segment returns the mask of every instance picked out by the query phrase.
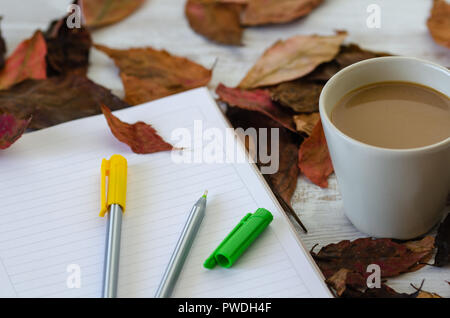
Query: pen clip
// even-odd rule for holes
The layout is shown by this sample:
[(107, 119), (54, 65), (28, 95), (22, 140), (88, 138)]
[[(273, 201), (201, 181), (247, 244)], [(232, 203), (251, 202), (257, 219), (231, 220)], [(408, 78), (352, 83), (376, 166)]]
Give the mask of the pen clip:
[(110, 163), (109, 160), (104, 159), (102, 160), (101, 169), (101, 205), (100, 216), (103, 217), (107, 211), (108, 208), (107, 203), (106, 182), (106, 177), (109, 176), (110, 167)]

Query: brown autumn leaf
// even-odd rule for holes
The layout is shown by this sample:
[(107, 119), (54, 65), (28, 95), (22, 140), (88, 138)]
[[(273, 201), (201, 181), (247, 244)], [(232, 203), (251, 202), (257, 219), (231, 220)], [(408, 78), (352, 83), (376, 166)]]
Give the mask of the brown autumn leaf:
[(411, 294), (404, 293), (400, 293), (395, 290), (382, 282), (380, 288), (368, 288), (361, 290), (357, 290), (349, 288), (346, 289), (342, 296), (344, 298), (380, 298), (385, 299), (390, 298), (403, 299), (414, 298), (418, 298), (419, 292), (415, 292)]
[(66, 21), (67, 16), (61, 19), (53, 21), (45, 33), (45, 38), (48, 50), (46, 59), (47, 61), (47, 76), (57, 76), (71, 73), (79, 75), (86, 75), (88, 67), (90, 49), (92, 45), (92, 41), (90, 33), (85, 27), (77, 28), (68, 28)]
[(126, 18), (138, 9), (146, 0), (78, 0), (81, 7), (84, 18), (84, 24), (90, 28), (97, 28), (116, 23)]
[[(297, 182), (299, 174), (299, 171), (297, 163), (297, 155), (299, 144), (299, 138), (290, 132), (284, 129), (280, 129), (279, 134), (279, 150), (280, 154), (279, 161), (279, 168), (275, 174), (266, 174), (265, 177), (272, 189), (274, 189), (283, 199), (289, 206), (294, 192), (297, 186)], [(268, 138), (270, 138), (269, 134)]]
[(249, 4), (247, 3), (251, 0), (216, 0), (217, 2), (222, 3), (232, 3), (244, 5)]
[(326, 278), (326, 283), (333, 288), (336, 292), (337, 296), (342, 296), (347, 290), (347, 288), (355, 289), (356, 290), (363, 289), (367, 287), (366, 278), (358, 272), (353, 271), (345, 268), (341, 268), (341, 269), (337, 271), (327, 279)]
[(441, 298), (443, 297), (435, 293), (424, 291), (419, 291), (417, 297), (415, 298)]
[[(381, 277), (389, 277), (396, 276), (400, 274), (417, 270), (419, 264), (429, 259), (432, 254), (434, 247), (434, 237), (428, 236), (419, 241), (411, 243), (397, 243), (389, 239), (383, 239), (361, 238), (353, 241), (345, 240), (335, 244), (330, 244), (324, 247), (317, 253), (311, 252), (312, 255), (325, 277), (330, 278), (338, 271), (343, 268), (360, 273), (365, 277), (370, 274), (366, 272), (367, 266), (371, 264), (376, 264), (380, 266), (381, 272)], [(418, 250), (412, 250), (407, 247), (412, 245), (422, 247)]]
[[(1, 28), (0, 29), (0, 69), (2, 69), (5, 63), (5, 58), (6, 52), (7, 50), (5, 41), (2, 35)], [(2, 19), (2, 18), (0, 15), (0, 23)]]
[(425, 291), (412, 285), (416, 290), (416, 292), (410, 294), (404, 293), (399, 293), (384, 283), (381, 283), (380, 288), (368, 288), (366, 278), (361, 273), (343, 268), (342, 268), (325, 281), (327, 284), (336, 291), (337, 296), (347, 298), (442, 298), (438, 294)]
[(313, 81), (309, 81), (302, 79), (286, 82), (270, 88), (271, 96), (273, 100), (279, 103), (283, 106), (288, 107), (297, 112), (317, 112), (319, 109), (319, 98), (324, 85), (321, 83)]
[(331, 60), (338, 54), (340, 46), (347, 36), (346, 32), (340, 31), (335, 35), (329, 36), (309, 35), (301, 35), (295, 36), (283, 41), (276, 42), (273, 46), (266, 50), (262, 56), (250, 70), (239, 85), (242, 88), (248, 89), (257, 87), (273, 85), (299, 78), (313, 71), (318, 65)]
[(419, 290), (411, 294), (403, 293), (399, 293), (384, 283), (381, 283), (380, 288), (375, 287), (373, 288), (368, 288), (366, 279), (361, 273), (343, 268), (342, 268), (325, 281), (326, 283), (335, 290), (337, 296), (345, 298), (422, 298), (418, 296), (421, 294), (424, 296), (433, 294)]
[(299, 114), (293, 116), (294, 121), (296, 125), (296, 129), (298, 132), (302, 132), (309, 136), (312, 134), (313, 129), (317, 124), (320, 120), (320, 116), (318, 112), (313, 113)]
[(107, 89), (91, 81), (83, 76), (69, 75), (64, 77), (52, 77), (45, 80), (28, 80), (14, 86), (7, 90), (0, 91), (0, 113), (4, 112), (13, 114), (19, 118), (24, 118), (33, 117), (28, 128), (37, 129), (44, 128), (68, 121), (101, 113), (100, 104), (107, 104), (115, 110), (130, 106), (114, 95)]
[(242, 108), (247, 110), (259, 112), (271, 118), (286, 128), (296, 133), (295, 125), (291, 113), (272, 102), (270, 94), (267, 90), (258, 89), (249, 91), (236, 88), (227, 87), (223, 84), (219, 84), (216, 90), (220, 100), (228, 104), (229, 106)]
[(113, 59), (115, 63), (120, 70), (120, 74), (125, 88), (125, 101), (133, 105), (139, 104), (195, 88), (207, 85), (211, 79), (212, 71), (207, 69), (200, 65), (185, 58), (172, 55), (164, 50), (159, 51), (152, 48), (135, 48), (126, 50), (112, 49), (102, 45), (94, 45), (97, 49), (103, 52)]
[(12, 114), (6, 113), (0, 113), (0, 149), (5, 149), (11, 146), (16, 140), (20, 138), (25, 131), (28, 126), (30, 122), (31, 118), (23, 119), (19, 119)]
[(187, 0), (185, 8), (185, 13), (191, 27), (196, 33), (200, 34), (213, 41), (224, 44), (233, 45), (242, 45), (242, 36), (243, 30), (240, 24), (239, 18), (241, 9), (241, 6), (231, 3), (221, 3), (214, 0)]
[(437, 253), (435, 257), (435, 265), (441, 267), (450, 264), (450, 214), (448, 214), (443, 222), (439, 225), (438, 231), (435, 242), (435, 246), (437, 247)]
[[(226, 114), (234, 128), (242, 128), (245, 130), (249, 128), (255, 128), (258, 132), (260, 128), (266, 128), (268, 133), (267, 140), (264, 151), (271, 149), (271, 128), (278, 128), (279, 136), (279, 144), (275, 145), (279, 151), (279, 167), (275, 174), (264, 174), (265, 178), (273, 191), (282, 197), (288, 205), (296, 188), (299, 171), (297, 164), (297, 155), (298, 147), (302, 139), (299, 135), (293, 133), (285, 128), (278, 122), (259, 112), (250, 111), (236, 107), (228, 107)], [(253, 144), (258, 154), (260, 144), (252, 140), (247, 140), (246, 145)], [(259, 169), (264, 165), (268, 165), (267, 163), (257, 162)]]
[(327, 81), (340, 70), (350, 65), (367, 59), (386, 56), (391, 56), (390, 54), (382, 52), (374, 52), (362, 49), (358, 45), (354, 44), (350, 44), (348, 45), (342, 45), (338, 54), (332, 61), (322, 64), (318, 67), (311, 73), (305, 77), (305, 80)]
[(287, 23), (307, 15), (314, 9), (321, 4), (324, 0), (248, 0), (242, 15), (241, 21), (243, 25), (251, 26), (268, 24)]
[(433, 5), (429, 19), (427, 21), (427, 25), (430, 32), (435, 42), (450, 49), (450, 4), (444, 0), (434, 0)]
[(324, 188), (328, 187), (328, 177), (334, 170), (332, 164), (321, 121), (319, 120), (313, 129), (311, 134), (301, 145), (298, 152), (298, 163), (300, 170), (310, 181), (319, 186)]
[(130, 146), (133, 152), (140, 154), (145, 154), (172, 150), (173, 146), (163, 140), (152, 126), (143, 122), (137, 122), (133, 124), (129, 124), (122, 121), (120, 119), (113, 115), (110, 109), (102, 104), (101, 109), (105, 117), (113, 135), (120, 141)]
[(6, 89), (26, 79), (46, 79), (46, 63), (45, 58), (47, 51), (47, 47), (43, 36), (40, 31), (36, 31), (31, 38), (23, 41), (7, 59), (4, 67), (0, 72), (0, 90)]

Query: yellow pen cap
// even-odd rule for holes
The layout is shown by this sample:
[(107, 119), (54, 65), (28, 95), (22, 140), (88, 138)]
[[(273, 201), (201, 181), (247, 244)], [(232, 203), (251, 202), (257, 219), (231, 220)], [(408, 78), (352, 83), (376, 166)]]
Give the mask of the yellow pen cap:
[[(122, 155), (115, 155), (111, 156), (109, 160), (103, 159), (101, 167), (101, 207), (100, 216), (103, 217), (108, 210), (109, 206), (113, 204), (121, 205), (123, 213), (125, 210), (126, 193), (127, 179), (127, 161)], [(106, 192), (106, 177), (108, 177), (108, 189)]]

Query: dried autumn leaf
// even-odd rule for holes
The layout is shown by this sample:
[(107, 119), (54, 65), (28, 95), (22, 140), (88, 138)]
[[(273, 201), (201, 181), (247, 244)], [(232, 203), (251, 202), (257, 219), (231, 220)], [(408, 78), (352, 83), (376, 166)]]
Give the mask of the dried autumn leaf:
[(307, 15), (314, 9), (321, 4), (324, 0), (248, 0), (247, 5), (242, 15), (241, 21), (243, 25), (251, 26), (268, 24), (287, 23)]
[(298, 164), (301, 172), (313, 183), (321, 187), (328, 187), (328, 176), (334, 171), (323, 130), (323, 129), (320, 119), (313, 129), (311, 134), (301, 145), (298, 154)]
[(241, 6), (231, 3), (221, 3), (214, 0), (188, 0), (185, 7), (185, 14), (192, 29), (196, 32), (215, 42), (231, 45), (241, 45), (242, 41), (242, 36), (243, 30), (240, 24), (239, 18), (240, 14)]
[(448, 48), (450, 48), (450, 4), (444, 0), (434, 0), (433, 7), (431, 11), (431, 15), (427, 21), (427, 25), (430, 32), (435, 42)]
[(319, 109), (319, 98), (324, 85), (324, 84), (312, 81), (308, 81), (303, 79), (298, 79), (298, 80), (286, 82), (273, 87), (270, 90), (272, 99), (283, 106), (288, 107), (297, 112), (317, 112)]
[(295, 36), (283, 41), (279, 41), (267, 50), (257, 62), (250, 70), (238, 86), (246, 89), (272, 85), (296, 79), (301, 77), (313, 71), (318, 65), (331, 60), (338, 54), (340, 46), (347, 36), (347, 32), (339, 32), (335, 35), (331, 36), (326, 36), (312, 35), (308, 36), (302, 35)]
[(435, 257), (435, 265), (441, 267), (446, 265), (450, 263), (450, 214), (448, 214), (444, 221), (440, 225), (438, 229), (438, 233), (436, 237), (435, 244), (437, 248), (437, 253)]
[(137, 10), (146, 0), (79, 0), (79, 3), (82, 9), (85, 26), (92, 28), (96, 28), (115, 23), (124, 19)]
[(433, 293), (425, 291), (419, 291), (417, 297), (415, 298), (442, 298), (441, 296), (435, 293)]
[(311, 73), (305, 77), (305, 80), (310, 80), (327, 81), (340, 70), (350, 65), (367, 59), (386, 56), (391, 56), (390, 54), (382, 52), (374, 52), (362, 49), (358, 45), (352, 44), (347, 45), (342, 45), (340, 49), (339, 53), (332, 61), (322, 64), (316, 69)]
[(411, 298), (417, 298), (419, 293), (420, 292), (415, 292), (411, 294), (403, 293), (399, 293), (384, 283), (381, 283), (380, 288), (367, 288), (362, 291), (348, 288), (345, 291), (342, 296), (344, 298), (400, 298), (404, 299)]
[(249, 3), (248, 2), (251, 0), (215, 0), (216, 2), (223, 3), (233, 3), (245, 5)]
[(173, 146), (163, 140), (152, 126), (142, 122), (137, 122), (134, 124), (129, 124), (122, 121), (112, 114), (111, 110), (102, 104), (101, 109), (105, 117), (113, 135), (120, 141), (130, 146), (133, 152), (140, 154), (145, 154), (158, 152), (172, 150)]
[[(0, 31), (0, 69), (3, 68), (3, 67), (5, 63), (5, 58), (6, 52), (7, 50), (5, 41), (2, 35), (1, 28)], [(0, 23), (2, 19), (2, 18), (0, 15)]]
[(293, 115), (295, 116), (293, 118), (296, 125), (296, 128), (298, 132), (302, 132), (308, 135), (308, 136), (312, 134), (313, 129), (317, 124), (320, 120), (320, 116), (318, 112), (314, 113)]
[(33, 117), (33, 118), (28, 128), (37, 129), (44, 128), (64, 122), (101, 113), (100, 105), (108, 103), (109, 106), (115, 110), (130, 106), (114, 95), (107, 89), (91, 81), (83, 76), (69, 75), (65, 77), (52, 77), (45, 80), (28, 80), (14, 86), (7, 90), (0, 91), (0, 113), (5, 112), (13, 114), (18, 118), (24, 118)]
[(13, 114), (4, 113), (0, 113), (0, 149), (5, 149), (11, 146), (16, 140), (20, 138), (25, 131), (28, 126), (30, 122), (31, 118), (25, 119), (20, 119), (16, 118)]
[[(434, 238), (429, 236), (419, 241), (405, 244), (397, 243), (389, 239), (381, 239), (363, 238), (352, 241), (346, 240), (340, 242), (336, 244), (330, 244), (324, 247), (317, 253), (311, 252), (312, 255), (325, 277), (330, 278), (338, 271), (343, 268), (360, 273), (365, 277), (370, 274), (366, 272), (368, 264), (376, 264), (380, 266), (382, 277), (392, 277), (406, 272), (410, 272), (418, 269), (417, 265), (429, 258), (433, 251)], [(412, 250), (407, 247), (412, 245), (413, 246), (422, 246), (419, 250)]]
[[(278, 128), (279, 136), (278, 140), (280, 144), (274, 145), (279, 151), (279, 166), (277, 171), (273, 174), (263, 174), (273, 191), (282, 197), (285, 202), (289, 205), (292, 196), (296, 188), (299, 171), (297, 164), (297, 153), (299, 144), (301, 140), (300, 136), (291, 132), (272, 119), (260, 113), (235, 107), (229, 107), (226, 114), (234, 128), (242, 128), (245, 130), (249, 128), (254, 128), (258, 130), (261, 128), (266, 128), (268, 132), (266, 148), (264, 154), (268, 149), (272, 149), (271, 140), (271, 128)], [(253, 144), (259, 154), (261, 144), (251, 140), (248, 142)], [(260, 168), (268, 163), (256, 162)]]
[(92, 45), (92, 41), (90, 33), (85, 27), (77, 28), (67, 28), (66, 17), (59, 20), (53, 21), (45, 33), (45, 38), (48, 50), (46, 59), (47, 61), (47, 72), (48, 76), (63, 75), (71, 73), (79, 75), (86, 75), (88, 67), (90, 49)]
[(299, 171), (297, 163), (297, 155), (299, 143), (298, 138), (288, 131), (280, 128), (279, 137), (279, 150), (280, 154), (279, 161), (279, 167), (276, 173), (264, 175), (268, 181), (269, 185), (279, 194), (288, 205), (290, 205), (291, 199), (297, 186), (297, 180), (299, 175)]
[(273, 103), (271, 99), (270, 94), (267, 90), (258, 89), (256, 90), (248, 91), (237, 88), (233, 88), (227, 87), (223, 84), (219, 84), (216, 90), (220, 100), (233, 107), (237, 107), (248, 110), (259, 112), (271, 118), (286, 128), (294, 132), (296, 131), (292, 116), (292, 114)]
[(345, 298), (441, 298), (438, 294), (427, 292), (416, 288), (416, 292), (411, 294), (403, 293), (399, 293), (384, 283), (381, 283), (380, 289), (376, 287), (372, 288), (368, 288), (366, 278), (361, 273), (346, 269), (347, 268), (342, 268), (325, 281), (327, 284), (336, 291), (337, 296)]
[(151, 48), (137, 48), (125, 50), (112, 49), (102, 45), (95, 45), (96, 48), (111, 57), (120, 70), (120, 74), (124, 85), (126, 97), (125, 101), (133, 105), (139, 104), (191, 89), (207, 85), (211, 78), (212, 72), (204, 67), (185, 58), (172, 55), (163, 50), (159, 51)]
[(330, 277), (326, 281), (327, 284), (333, 288), (338, 296), (342, 296), (347, 289), (348, 286), (354, 289), (360, 289), (366, 287), (367, 283), (365, 278), (358, 272), (352, 271), (346, 268), (342, 268), (337, 271)]
[(47, 47), (43, 36), (40, 31), (36, 31), (32, 37), (22, 42), (8, 58), (5, 63), (4, 67), (0, 72), (0, 90), (5, 89), (26, 79), (46, 79), (46, 63), (45, 58), (47, 51)]

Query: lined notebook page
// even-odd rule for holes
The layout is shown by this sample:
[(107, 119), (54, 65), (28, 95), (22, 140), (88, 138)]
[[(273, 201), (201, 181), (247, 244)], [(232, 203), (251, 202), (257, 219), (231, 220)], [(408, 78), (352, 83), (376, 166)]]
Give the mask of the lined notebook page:
[[(122, 154), (128, 161), (127, 205), (123, 220), (118, 295), (122, 297), (153, 297), (191, 207), (207, 188), (209, 192), (206, 215), (176, 286), (173, 297), (326, 297), (331, 296), (308, 252), (304, 250), (261, 176), (253, 165), (248, 163), (185, 163), (177, 164), (173, 162), (170, 151), (142, 156), (132, 153), (128, 146), (116, 140), (112, 135), (103, 116), (96, 116), (60, 125), (25, 135), (10, 148), (0, 152), (0, 290), (0, 297), (97, 297), (101, 296), (106, 224), (106, 219), (98, 216), (100, 205), (100, 161), (116, 153)], [(171, 135), (174, 129), (183, 127), (193, 131), (195, 120), (202, 120), (203, 129), (214, 127), (224, 131), (228, 127), (226, 121), (206, 89), (202, 88), (116, 112), (117, 116), (126, 122), (146, 121), (151, 123), (166, 140), (173, 142)], [(255, 211), (260, 206), (273, 212), (274, 220), (267, 229), (230, 269), (217, 267), (213, 270), (203, 269), (202, 264), (220, 242), (246, 213)], [(81, 288), (70, 288), (74, 271), (80, 268)], [(184, 151), (188, 152), (193, 150), (188, 147)]]

